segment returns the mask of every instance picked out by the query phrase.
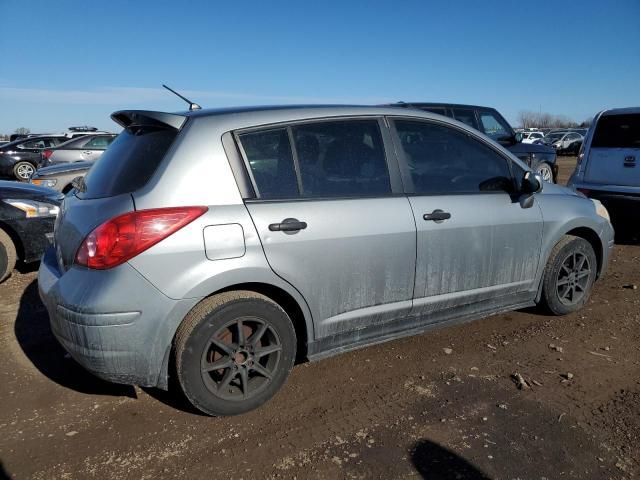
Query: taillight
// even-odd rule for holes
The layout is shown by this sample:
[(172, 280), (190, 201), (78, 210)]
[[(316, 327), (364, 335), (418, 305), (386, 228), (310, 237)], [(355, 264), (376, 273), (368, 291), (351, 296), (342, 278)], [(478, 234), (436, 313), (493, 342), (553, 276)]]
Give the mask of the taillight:
[(49, 159), (53, 153), (53, 151), (51, 150), (44, 150), (42, 153), (43, 158), (47, 160), (49, 160)]
[(207, 211), (207, 207), (197, 206), (195, 207), (180, 207), (143, 210), (126, 213), (107, 221), (96, 228), (84, 239), (76, 254), (75, 262), (79, 265), (94, 269), (107, 269), (120, 265), (161, 241), (193, 221)]

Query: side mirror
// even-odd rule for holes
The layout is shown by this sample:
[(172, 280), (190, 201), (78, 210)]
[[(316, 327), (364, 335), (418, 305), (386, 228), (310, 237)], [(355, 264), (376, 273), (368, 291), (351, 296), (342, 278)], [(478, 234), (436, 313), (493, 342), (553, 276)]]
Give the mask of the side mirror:
[(526, 171), (524, 175), (521, 184), (521, 191), (523, 194), (532, 195), (541, 192), (543, 188), (543, 180), (541, 176), (530, 171)]
[(530, 171), (526, 171), (522, 179), (520, 188), (521, 194), (518, 200), (522, 208), (531, 208), (534, 203), (535, 194), (541, 192), (543, 188), (543, 181), (541, 176)]
[(514, 138), (517, 143), (521, 143), (524, 137), (522, 132), (517, 132), (514, 137)]

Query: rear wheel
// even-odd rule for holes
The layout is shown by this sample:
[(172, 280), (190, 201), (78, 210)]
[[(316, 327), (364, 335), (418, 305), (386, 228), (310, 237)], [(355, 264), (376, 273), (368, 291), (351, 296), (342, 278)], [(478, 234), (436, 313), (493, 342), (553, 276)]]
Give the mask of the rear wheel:
[(2, 230), (0, 230), (0, 282), (4, 281), (11, 273), (15, 266), (17, 256), (15, 246), (11, 238)]
[(31, 177), (34, 173), (35, 169), (34, 165), (29, 162), (25, 161), (20, 161), (14, 165), (13, 172), (16, 179), (23, 182), (28, 182)]
[(204, 300), (189, 313), (179, 328), (174, 343), (176, 372), (181, 387), (185, 395), (194, 406), (205, 413), (218, 416), (240, 414), (256, 408), (270, 399), (284, 383), (293, 365), (296, 351), (296, 336), (291, 322), (285, 311), (277, 304), (265, 296), (250, 291), (236, 291), (219, 294)]
[(594, 251), (590, 243), (583, 238), (567, 235), (553, 248), (548, 261), (544, 276), (542, 298), (545, 306), (555, 315), (564, 315), (580, 309), (587, 301), (596, 278), (597, 262)]

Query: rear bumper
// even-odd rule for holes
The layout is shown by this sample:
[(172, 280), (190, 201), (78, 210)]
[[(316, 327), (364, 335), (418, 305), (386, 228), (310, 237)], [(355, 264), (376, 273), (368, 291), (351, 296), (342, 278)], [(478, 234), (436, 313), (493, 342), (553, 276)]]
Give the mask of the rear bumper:
[(58, 267), (53, 248), (49, 248), (43, 257), (38, 276), (40, 296), (48, 311), (53, 334), (75, 360), (94, 375), (111, 382), (152, 387), (166, 387), (166, 369), (170, 347), (177, 326), (197, 300), (172, 300), (165, 296), (128, 264), (106, 271), (97, 271), (74, 267), (62, 274)]
[(590, 198), (596, 199), (602, 202), (605, 207), (616, 214), (616, 216), (623, 216), (636, 219), (640, 218), (640, 194), (635, 187), (634, 191), (625, 191), (617, 186), (615, 191), (606, 188), (606, 186), (602, 186), (584, 183), (570, 182), (570, 186), (581, 192)]

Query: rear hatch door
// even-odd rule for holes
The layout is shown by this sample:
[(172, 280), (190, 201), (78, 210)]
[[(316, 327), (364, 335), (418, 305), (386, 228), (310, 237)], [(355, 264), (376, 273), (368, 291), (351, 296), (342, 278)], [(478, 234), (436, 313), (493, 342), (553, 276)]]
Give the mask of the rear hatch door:
[(62, 203), (54, 234), (54, 242), (59, 266), (64, 272), (74, 263), (76, 252), (83, 241), (91, 231), (104, 222), (116, 216), (135, 210), (132, 193), (143, 187), (149, 180), (172, 145), (187, 117), (180, 115), (141, 111), (115, 112), (111, 117), (123, 126), (124, 130), (109, 147), (85, 177), (78, 182)]
[(632, 114), (605, 115), (600, 118), (595, 128), (589, 151), (585, 173), (584, 180), (589, 183), (625, 186), (640, 186), (640, 113)]

